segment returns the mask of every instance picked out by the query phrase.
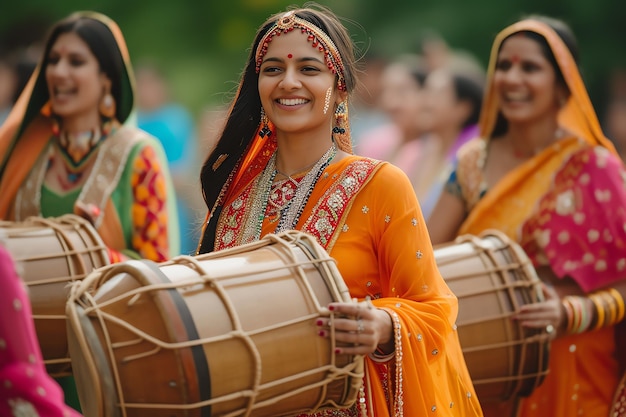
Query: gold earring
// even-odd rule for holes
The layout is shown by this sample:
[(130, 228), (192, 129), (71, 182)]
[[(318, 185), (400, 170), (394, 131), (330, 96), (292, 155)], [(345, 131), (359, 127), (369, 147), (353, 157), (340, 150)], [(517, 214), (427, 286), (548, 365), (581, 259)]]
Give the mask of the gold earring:
[(334, 135), (335, 141), (340, 149), (348, 153), (352, 153), (352, 146), (351, 142), (349, 120), (348, 109), (348, 105), (347, 101), (342, 101), (337, 107), (334, 114), (335, 120), (335, 124), (332, 130)]
[(50, 119), (51, 124), (51, 128), (53, 135), (58, 136), (60, 135), (60, 125), (58, 117), (53, 114), (51, 104), (49, 100), (48, 100), (41, 109), (40, 112), (43, 116)]
[(110, 92), (108, 87), (106, 93), (101, 100), (99, 104), (99, 110), (100, 114), (106, 118), (111, 119), (115, 117), (116, 111), (116, 105), (115, 100)]
[(329, 87), (326, 93), (323, 111), (325, 115), (326, 114), (327, 114), (330, 104), (331, 94), (332, 96), (332, 87)]
[(50, 100), (48, 100), (43, 106), (40, 111), (41, 114), (46, 117), (51, 117), (52, 115), (52, 110)]
[(272, 132), (270, 128), (269, 127), (269, 119), (265, 113), (263, 107), (261, 107), (261, 124), (262, 126), (259, 132), (259, 136), (262, 138), (271, 136)]

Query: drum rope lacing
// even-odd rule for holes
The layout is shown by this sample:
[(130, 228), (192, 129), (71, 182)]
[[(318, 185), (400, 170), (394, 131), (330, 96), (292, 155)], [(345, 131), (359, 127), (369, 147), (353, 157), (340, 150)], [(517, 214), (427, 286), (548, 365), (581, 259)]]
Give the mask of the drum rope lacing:
[[(174, 404), (137, 404), (124, 402), (122, 390), (118, 388), (118, 397), (122, 407), (133, 408), (191, 409), (208, 406), (231, 399), (249, 397), (246, 416), (254, 409), (272, 404), (289, 397), (317, 387), (325, 387), (328, 381), (343, 377), (362, 378), (362, 371), (360, 363), (356, 361), (340, 368), (336, 364), (335, 355), (330, 354), (331, 364), (312, 370), (302, 372), (261, 385), (261, 370), (260, 357), (250, 336), (279, 327), (277, 324), (245, 333), (234, 311), (234, 306), (223, 287), (210, 279), (210, 275), (195, 257), (182, 256), (160, 265), (166, 266), (177, 261), (181, 262), (200, 274), (201, 278), (184, 280), (173, 283), (152, 284), (131, 290), (119, 295), (98, 303), (90, 289), (97, 288), (109, 278), (122, 272), (135, 273), (140, 271), (147, 274), (151, 273), (150, 269), (139, 261), (132, 261), (103, 268), (100, 276), (94, 275), (72, 287), (70, 297), (70, 305), (75, 303), (83, 307), (85, 315), (94, 316), (100, 323), (107, 345), (109, 357), (114, 358), (114, 349), (142, 342), (142, 339), (154, 344), (155, 348), (151, 351), (123, 358), (122, 362), (127, 363), (153, 354), (163, 349), (175, 349), (192, 347), (215, 341), (234, 338), (243, 340), (249, 351), (253, 355), (256, 373), (251, 389), (206, 400), (182, 405)], [(233, 326), (233, 330), (222, 335), (172, 343), (158, 339), (122, 320), (100, 309), (123, 301), (129, 306), (139, 301), (141, 297), (155, 291), (177, 289), (198, 285), (202, 283), (209, 284), (224, 302)], [(327, 380), (310, 384), (264, 401), (255, 401), (260, 390), (293, 381), (320, 372), (320, 369), (328, 374)], [(280, 266), (263, 268), (256, 272), (260, 273), (291, 269), (298, 271), (299, 283), (305, 287), (310, 295), (314, 292), (304, 273), (303, 268), (310, 265), (325, 269), (327, 274), (331, 274), (330, 266), (335, 262), (332, 258), (322, 259), (316, 259), (298, 263), (288, 262)], [(288, 245), (293, 242), (295, 232), (286, 232), (283, 236), (269, 235), (263, 240), (256, 243), (225, 250), (205, 257), (215, 259), (277, 243), (283, 246), (295, 257), (294, 249)], [(113, 343), (107, 330), (106, 322), (114, 323), (137, 335), (140, 339)], [(280, 326), (306, 321), (312, 321), (321, 314), (329, 314), (333, 319), (333, 314), (320, 306), (316, 299), (311, 297), (318, 312), (303, 317), (282, 322)], [(339, 288), (338, 284), (332, 280), (326, 280), (326, 284), (330, 286), (334, 294), (348, 294), (347, 288)], [(117, 387), (121, 387), (120, 375), (116, 366), (112, 366)], [(317, 406), (340, 406), (333, 401), (323, 404), (324, 398), (319, 397)], [(334, 353), (336, 344), (333, 330), (330, 340), (330, 351)], [(232, 273), (228, 277), (244, 276), (244, 273)], [(296, 232), (295, 236), (302, 239), (300, 232)], [(326, 254), (325, 250), (317, 255)]]

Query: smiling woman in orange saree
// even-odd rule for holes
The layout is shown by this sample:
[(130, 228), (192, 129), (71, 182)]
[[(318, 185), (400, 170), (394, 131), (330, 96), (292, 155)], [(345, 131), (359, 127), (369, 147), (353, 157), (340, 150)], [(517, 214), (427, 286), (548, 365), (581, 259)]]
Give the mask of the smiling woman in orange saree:
[(624, 363), (623, 329), (626, 264), (626, 172), (613, 147), (603, 134), (577, 68), (573, 36), (562, 22), (540, 17), (520, 21), (504, 29), (494, 41), (489, 68), (489, 83), (480, 123), (481, 135), (459, 151), (457, 167), (428, 225), (434, 244), (442, 243), (464, 234), (477, 234), (486, 229), (499, 229), (521, 245), (529, 256), (545, 286), (546, 301), (522, 307), (516, 318), (529, 327), (544, 327), (556, 330), (550, 353), (549, 374), (538, 388), (515, 409), (511, 404), (484, 404), (485, 415), (556, 416), (607, 416)]
[[(454, 323), (458, 308), (457, 301), (438, 272), (430, 241), (417, 199), (407, 176), (398, 167), (376, 160), (352, 155), (346, 98), (356, 85), (355, 57), (349, 34), (332, 12), (320, 6), (292, 10), (270, 17), (259, 29), (224, 129), (213, 153), (208, 156), (201, 174), (205, 200), (210, 211), (199, 248), (200, 254), (256, 241), (265, 235), (291, 229), (301, 230), (315, 237), (334, 259), (351, 295), (362, 303), (331, 303), (327, 309), (345, 316), (330, 322), (327, 318), (316, 320), (313, 330), (320, 337), (328, 338), (332, 325), (336, 340), (350, 345), (335, 350), (335, 354), (365, 355), (366, 367), (358, 401), (351, 408), (317, 410), (313, 416), (478, 416), (482, 415), (461, 351)], [(368, 299), (372, 308), (357, 310)]]

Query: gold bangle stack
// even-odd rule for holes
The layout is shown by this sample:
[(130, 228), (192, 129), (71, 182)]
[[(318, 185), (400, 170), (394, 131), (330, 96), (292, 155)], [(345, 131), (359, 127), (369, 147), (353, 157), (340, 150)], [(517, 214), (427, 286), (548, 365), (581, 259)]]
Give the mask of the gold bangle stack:
[(567, 296), (563, 298), (562, 303), (566, 313), (567, 321), (567, 332), (571, 334), (577, 334), (582, 333), (588, 330), (595, 330), (606, 327), (610, 327), (622, 321), (625, 315), (625, 305), (624, 300), (620, 292), (613, 288), (596, 291), (586, 296)]

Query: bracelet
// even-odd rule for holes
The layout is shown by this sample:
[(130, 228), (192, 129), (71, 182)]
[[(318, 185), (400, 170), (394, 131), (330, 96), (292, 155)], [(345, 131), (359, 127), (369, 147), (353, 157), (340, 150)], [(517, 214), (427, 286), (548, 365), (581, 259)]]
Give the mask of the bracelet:
[(612, 288), (611, 287), (608, 291), (614, 299), (617, 305), (617, 310), (618, 310), (616, 319), (616, 323), (617, 323), (621, 322), (624, 318), (625, 314), (625, 307), (624, 300), (621, 294), (616, 289)]
[(624, 320), (625, 310), (624, 300), (620, 292), (613, 288), (609, 288), (608, 290), (601, 290), (593, 292), (588, 297), (595, 308), (596, 316), (595, 325), (593, 326), (593, 330), (612, 326)]
[[(615, 324), (618, 313), (617, 310), (616, 301), (613, 297), (610, 292), (602, 290), (597, 293), (606, 301), (605, 305), (608, 309), (607, 312), (607, 326)], [(611, 317), (608, 317), (609, 313)]]
[(587, 300), (587, 298), (582, 296), (567, 296), (563, 298), (562, 303), (567, 311), (568, 321), (567, 332), (571, 334), (579, 334), (585, 332), (590, 327), (592, 320), (592, 313), (591, 306)]
[(590, 294), (589, 297), (595, 306), (596, 312), (596, 323), (593, 329), (595, 330), (599, 329), (604, 326), (605, 316), (605, 311), (604, 307), (601, 302), (601, 298), (596, 294)]
[(562, 306), (565, 310), (566, 314), (566, 332), (568, 333), (572, 333), (573, 317), (573, 309), (568, 297), (565, 297), (562, 301)]
[(379, 363), (383, 363), (388, 362), (395, 357), (395, 350), (388, 354), (380, 354), (378, 348), (375, 352), (368, 354), (368, 357), (375, 362)]

